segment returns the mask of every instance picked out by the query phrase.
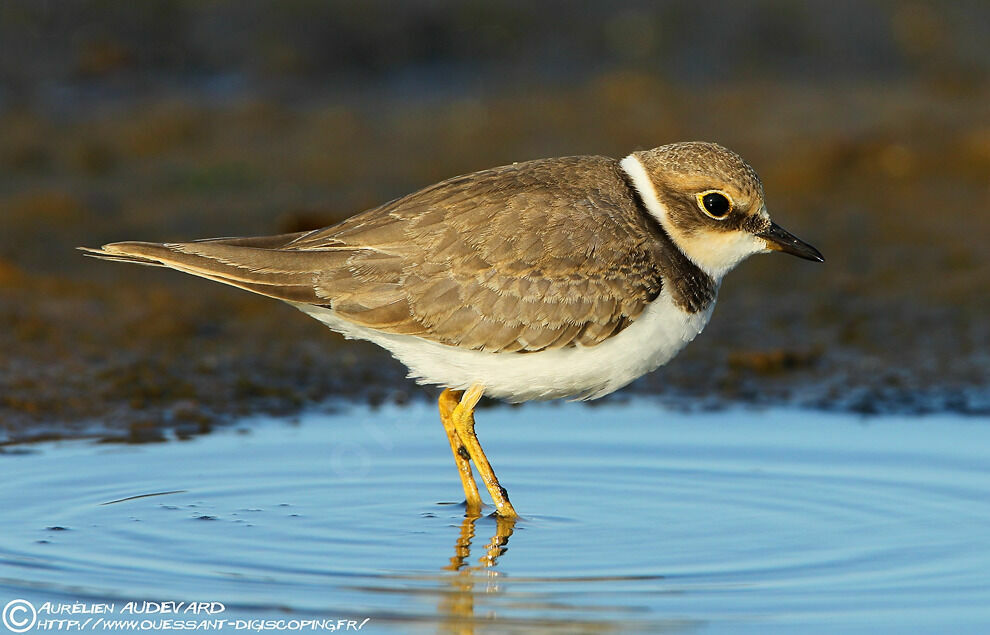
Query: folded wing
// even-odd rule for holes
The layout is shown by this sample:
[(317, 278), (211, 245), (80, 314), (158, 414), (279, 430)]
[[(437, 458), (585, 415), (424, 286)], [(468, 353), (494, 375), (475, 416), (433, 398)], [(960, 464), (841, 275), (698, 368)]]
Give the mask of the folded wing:
[[(650, 227), (643, 220), (613, 159), (579, 157), (522, 163), (451, 179), (318, 231), (254, 238), (227, 238), (178, 243), (122, 242), (83, 251), (100, 258), (168, 267), (282, 300), (331, 307), (338, 316), (358, 324), (388, 332), (414, 335), (446, 344), (484, 351), (535, 351), (574, 345), (593, 346), (632, 323), (660, 290), (661, 280), (651, 255)], [(591, 180), (597, 187), (573, 185)]]

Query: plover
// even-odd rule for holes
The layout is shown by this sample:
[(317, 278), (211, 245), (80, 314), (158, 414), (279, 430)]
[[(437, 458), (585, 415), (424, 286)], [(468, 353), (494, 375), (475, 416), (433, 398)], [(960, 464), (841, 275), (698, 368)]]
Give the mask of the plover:
[(700, 333), (710, 319), (722, 277), (748, 255), (775, 250), (820, 262), (823, 255), (770, 220), (759, 175), (738, 155), (715, 143), (685, 142), (634, 152), (620, 160), (598, 156), (554, 158), (515, 163), (448, 179), (323, 229), (265, 237), (208, 239), (174, 243), (118, 242), (83, 251), (100, 258), (172, 268), (288, 302), (348, 338), (366, 339), (390, 351), (419, 383), (440, 385), (439, 410), (461, 479), (469, 514), (478, 514), (482, 505), (471, 464), (475, 465), (501, 517), (517, 516), (475, 436), (473, 410), (483, 395), (515, 402), (561, 398), (599, 399), (664, 364)]

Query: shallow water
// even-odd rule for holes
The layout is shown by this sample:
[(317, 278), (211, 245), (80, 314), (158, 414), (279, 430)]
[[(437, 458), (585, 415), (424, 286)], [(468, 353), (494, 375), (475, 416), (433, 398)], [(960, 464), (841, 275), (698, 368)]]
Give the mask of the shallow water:
[(571, 403), (485, 409), (478, 413), (479, 436), (523, 518), (513, 526), (490, 517), (464, 520), (460, 488), (443, 431), (431, 406), (351, 408), (288, 420), (259, 419), (193, 440), (140, 445), (57, 442), (10, 448), (0, 458), (0, 605), (21, 597), (39, 608), (46, 602), (114, 603), (114, 617), (192, 619), (203, 615), (119, 615), (126, 601), (218, 601), (224, 608), (213, 619), (367, 619), (362, 632), (507, 631), (898, 632), (978, 632), (990, 626), (990, 421), (946, 416), (867, 418), (812, 412), (735, 410), (685, 414), (642, 401), (589, 407)]

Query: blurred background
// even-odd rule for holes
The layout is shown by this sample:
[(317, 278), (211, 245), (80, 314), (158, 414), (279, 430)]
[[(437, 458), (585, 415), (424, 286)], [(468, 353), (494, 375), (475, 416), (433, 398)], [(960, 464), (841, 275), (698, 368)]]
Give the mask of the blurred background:
[(158, 439), (164, 426), (193, 435), (220, 421), (255, 412), (291, 412), (340, 395), (378, 403), (430, 395), (404, 378), (404, 369), (374, 346), (344, 341), (286, 305), (173, 272), (109, 264), (83, 258), (73, 247), (127, 239), (170, 240), (294, 231), (322, 226), (453, 175), (525, 159), (576, 154), (621, 155), (679, 140), (714, 140), (739, 152), (759, 170), (775, 220), (825, 253), (825, 266), (774, 255), (754, 258), (728, 276), (708, 331), (674, 361), (613, 398), (639, 392), (687, 407), (767, 402), (864, 412), (990, 412), (990, 2), (847, 1), (655, 2), (410, 1), (406, 2), (9, 0), (0, 4), (0, 420), (4, 440), (104, 433), (135, 440)]

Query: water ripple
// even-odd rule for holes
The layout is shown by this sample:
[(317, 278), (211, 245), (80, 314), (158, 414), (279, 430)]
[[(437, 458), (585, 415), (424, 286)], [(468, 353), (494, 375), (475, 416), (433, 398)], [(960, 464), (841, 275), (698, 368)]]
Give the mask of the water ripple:
[(562, 632), (688, 630), (833, 632), (841, 628), (921, 632), (952, 624), (954, 633), (990, 622), (990, 505), (990, 421), (947, 417), (858, 419), (840, 415), (741, 411), (676, 415), (640, 402), (591, 408), (571, 404), (489, 409), (479, 413), (479, 434), (523, 518), (513, 525), (488, 517), (465, 520), (444, 434), (430, 407), (355, 409), (330, 415), (312, 414), (295, 426), (275, 420), (247, 420), (241, 429), (165, 444), (110, 446), (84, 442), (52, 442), (0, 457), (0, 587), (5, 595), (39, 601), (217, 600), (231, 616), (300, 615), (373, 618), (365, 630), (538, 630)]

